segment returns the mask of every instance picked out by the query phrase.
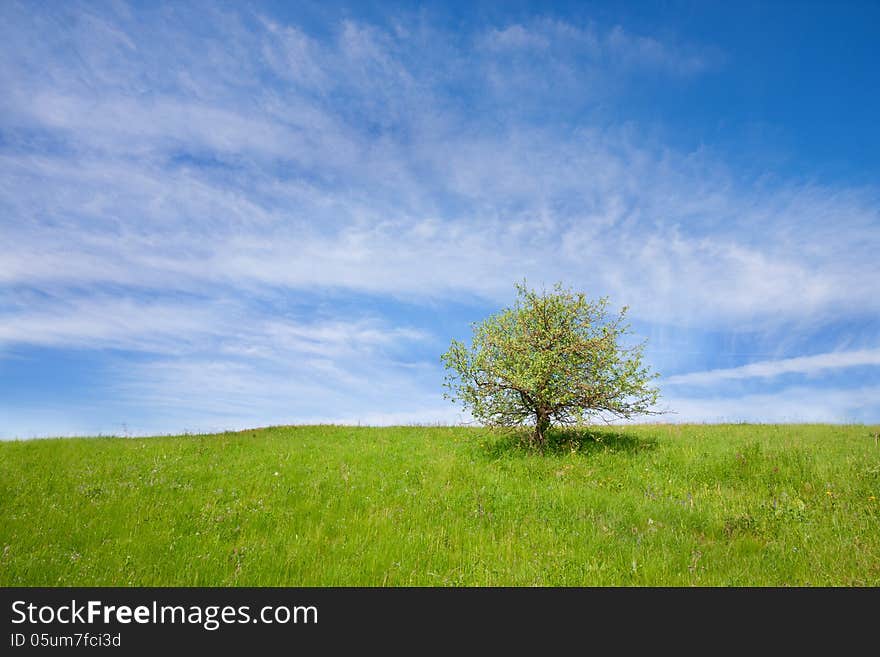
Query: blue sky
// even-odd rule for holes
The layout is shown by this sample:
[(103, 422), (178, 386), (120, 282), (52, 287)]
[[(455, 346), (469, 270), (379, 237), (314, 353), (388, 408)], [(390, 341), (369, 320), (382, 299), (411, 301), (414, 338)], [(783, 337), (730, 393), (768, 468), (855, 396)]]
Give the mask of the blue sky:
[(333, 422), (376, 424), (466, 421), (462, 411), (442, 399), (440, 356), (452, 338), (467, 338), (472, 323), (512, 302), (515, 282), (562, 283), (629, 307), (635, 332), (649, 339), (648, 360), (659, 373), (665, 421), (785, 421), (880, 422), (880, 85), (876, 45), (877, 3), (350, 3), (3, 3), (0, 10), (0, 437), (209, 431), (288, 423)]

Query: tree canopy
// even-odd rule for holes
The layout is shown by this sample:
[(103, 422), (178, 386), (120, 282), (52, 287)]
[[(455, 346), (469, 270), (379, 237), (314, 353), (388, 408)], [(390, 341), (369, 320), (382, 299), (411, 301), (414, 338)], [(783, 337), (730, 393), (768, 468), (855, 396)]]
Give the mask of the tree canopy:
[(558, 282), (550, 292), (530, 290), (524, 283), (518, 285), (515, 305), (474, 324), (471, 346), (455, 340), (441, 357), (447, 369), (445, 397), (459, 403), (484, 425), (506, 427), (534, 425), (531, 441), (538, 446), (544, 446), (547, 429), (554, 423), (565, 425), (585, 423), (592, 418), (626, 418), (651, 413), (660, 391), (649, 384), (657, 376), (642, 364), (645, 342), (627, 346), (622, 341), (631, 331), (625, 320), (627, 307), (609, 317), (607, 296), (592, 302), (585, 294), (564, 288)]

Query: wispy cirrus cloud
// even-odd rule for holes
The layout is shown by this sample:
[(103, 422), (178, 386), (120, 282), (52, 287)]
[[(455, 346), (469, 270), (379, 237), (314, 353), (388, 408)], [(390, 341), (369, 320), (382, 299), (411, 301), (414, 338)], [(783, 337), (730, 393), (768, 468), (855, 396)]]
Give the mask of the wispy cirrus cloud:
[(674, 414), (661, 416), (661, 421), (682, 422), (826, 423), (872, 423), (880, 410), (880, 386), (869, 385), (852, 388), (820, 388), (804, 385), (788, 387), (775, 392), (759, 393), (749, 393), (733, 396), (692, 397), (682, 396), (669, 397), (666, 401), (668, 408), (673, 409)]
[[(709, 158), (673, 153), (619, 131), (554, 132), (512, 122), (501, 132), (480, 133), (479, 113), (441, 104), (443, 76), (425, 79), (406, 55), (438, 34), (408, 34), (343, 22), (332, 40), (320, 43), (296, 28), (253, 17), (257, 30), (247, 31), (235, 20), (212, 10), (206, 18), (214, 30), (240, 46), (204, 57), (183, 31), (163, 37), (124, 18), (86, 16), (65, 34), (67, 47), (82, 53), (66, 85), (22, 75), (32, 50), (10, 57), (6, 77), (11, 83), (11, 126), (38, 131), (64, 143), (64, 151), (35, 158), (25, 150), (5, 157), (4, 168), (11, 183), (4, 200), (28, 223), (3, 227), (8, 239), (19, 247), (5, 259), (1, 274), (8, 283), (56, 279), (129, 284), (133, 279), (164, 289), (172, 278), (182, 287), (235, 282), (344, 286), (394, 294), (414, 288), (432, 295), (468, 293), (496, 297), (509, 286), (511, 269), (534, 278), (575, 278), (594, 288), (608, 290), (652, 318), (713, 316), (722, 321), (775, 311), (834, 312), (840, 304), (872, 304), (865, 284), (852, 284), (850, 257), (873, 273), (868, 251), (876, 235), (875, 193), (793, 186), (752, 191)], [(487, 30), (488, 40), (547, 34), (595, 44), (596, 51), (626, 51), (637, 62), (645, 52), (675, 52), (672, 47), (613, 28), (605, 33), (547, 22)], [(310, 80), (324, 79), (366, 114), (357, 122), (325, 96), (282, 81), (301, 74)], [(247, 75), (262, 70), (283, 80), (247, 102), (225, 90), (248, 87)], [(867, 230), (866, 239), (850, 240), (853, 230), (826, 235), (826, 216)], [(97, 33), (118, 55), (110, 61), (92, 51), (95, 20), (104, 26)], [(850, 255), (844, 262), (808, 248), (819, 237)], [(177, 75), (161, 77), (165, 46), (183, 58)], [(141, 74), (154, 83), (147, 98), (136, 94), (130, 83)], [(429, 283), (412, 274), (427, 259), (437, 272)], [(763, 224), (765, 240), (758, 244), (739, 227)], [(391, 117), (396, 128), (383, 134), (364, 133), (372, 118), (381, 130)], [(679, 284), (690, 276), (702, 282), (683, 295)], [(212, 74), (224, 69), (227, 85), (218, 91)], [(58, 75), (65, 61), (43, 51)], [(20, 193), (50, 184), (50, 194)], [(67, 268), (48, 265), (63, 254)], [(302, 257), (287, 257), (295, 243)], [(540, 253), (562, 253), (551, 262)], [(457, 59), (473, 59), (474, 53), (460, 52)]]
[(551, 19), (541, 19), (525, 24), (518, 23), (488, 30), (480, 38), (479, 45), (488, 51), (501, 54), (528, 52), (530, 56), (545, 54), (572, 67), (577, 62), (581, 68), (591, 64), (621, 71), (653, 70), (676, 75), (694, 75), (703, 73), (720, 63), (721, 55), (716, 48), (670, 43), (645, 35), (635, 34), (618, 25), (603, 30), (592, 23), (582, 27)]
[(216, 352), (227, 354), (237, 353), (255, 357), (286, 359), (301, 357), (343, 359), (362, 359), (384, 349), (409, 342), (426, 340), (427, 336), (422, 330), (404, 326), (391, 326), (382, 320), (362, 313), (346, 317), (292, 317), (282, 314), (256, 313), (244, 301), (180, 298), (173, 302), (106, 294), (94, 297), (50, 298), (34, 296), (0, 314), (0, 348), (21, 345), (58, 348), (80, 348), (98, 345), (102, 348), (158, 354), (178, 354)]
[(698, 385), (712, 384), (722, 380), (757, 378), (769, 378), (791, 373), (812, 375), (826, 370), (864, 366), (880, 366), (880, 349), (863, 349), (850, 351), (834, 352), (776, 360), (759, 361), (738, 367), (717, 369), (699, 372), (695, 372), (668, 377), (664, 382), (669, 385), (681, 384)]

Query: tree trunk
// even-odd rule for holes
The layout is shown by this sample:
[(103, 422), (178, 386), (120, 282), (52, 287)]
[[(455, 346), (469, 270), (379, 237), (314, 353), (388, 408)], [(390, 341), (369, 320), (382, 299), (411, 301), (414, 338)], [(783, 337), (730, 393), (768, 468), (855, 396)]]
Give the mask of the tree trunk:
[(549, 414), (539, 411), (536, 415), (536, 423), (533, 438), (533, 443), (540, 448), (544, 447), (546, 440), (545, 434), (550, 425)]

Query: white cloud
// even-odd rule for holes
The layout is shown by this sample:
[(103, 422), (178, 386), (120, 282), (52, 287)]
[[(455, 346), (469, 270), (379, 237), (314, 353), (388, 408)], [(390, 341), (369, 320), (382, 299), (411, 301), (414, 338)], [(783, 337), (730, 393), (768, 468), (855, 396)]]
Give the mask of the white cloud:
[(0, 313), (0, 347), (15, 344), (56, 347), (92, 347), (130, 349), (153, 351), (180, 351), (210, 331), (216, 314), (204, 308), (194, 307), (190, 304), (155, 302), (125, 298), (94, 298), (32, 300), (23, 307)]
[(865, 349), (851, 351), (835, 352), (777, 360), (762, 361), (732, 368), (716, 369), (673, 376), (663, 380), (667, 384), (685, 384), (710, 385), (723, 380), (773, 377), (788, 373), (813, 374), (826, 370), (862, 366), (880, 366), (880, 349)]
[(424, 331), (404, 326), (391, 326), (379, 319), (359, 313), (348, 317), (338, 314), (332, 319), (294, 319), (256, 310), (240, 300), (211, 301), (190, 299), (173, 302), (114, 296), (76, 297), (61, 299), (30, 295), (8, 305), (10, 309), (0, 314), (0, 348), (23, 344), (51, 348), (95, 347), (163, 354), (190, 355), (216, 349), (220, 353), (273, 360), (280, 363), (305, 359), (309, 362), (332, 363), (342, 364), (348, 360), (381, 359), (384, 352), (393, 351), (404, 344), (424, 341), (429, 337)]
[(482, 43), (487, 49), (501, 51), (511, 49), (544, 49), (550, 45), (550, 40), (540, 31), (531, 30), (519, 24), (514, 24), (502, 29), (491, 29), (483, 36)]
[(738, 397), (692, 398), (684, 397), (671, 397), (664, 399), (663, 407), (674, 414), (658, 416), (658, 422), (744, 422), (767, 423), (847, 423), (870, 422), (880, 411), (880, 386), (867, 386), (850, 389), (832, 388), (828, 389), (800, 386), (772, 393), (743, 395)]
[(264, 17), (262, 23), (274, 38), (266, 39), (262, 45), (262, 52), (273, 70), (280, 76), (294, 81), (307, 87), (325, 91), (332, 85), (332, 79), (324, 69), (321, 62), (327, 55), (321, 45), (295, 26), (284, 26)]
[(524, 24), (512, 24), (502, 28), (489, 29), (479, 40), (479, 46), (500, 56), (522, 53), (554, 60), (575, 63), (580, 66), (599, 66), (611, 69), (616, 73), (647, 70), (685, 76), (700, 74), (712, 68), (720, 59), (718, 52), (711, 48), (665, 42), (651, 36), (635, 34), (618, 25), (606, 30), (593, 23), (580, 27), (559, 20), (543, 19)]
[[(694, 326), (752, 325), (880, 310), (870, 281), (880, 278), (880, 264), (870, 255), (880, 236), (871, 194), (839, 191), (811, 206), (821, 192), (813, 187), (748, 193), (736, 187), (694, 184), (687, 161), (668, 155), (654, 163), (648, 146), (615, 153), (608, 137), (592, 136), (560, 145), (527, 133), (516, 140), (422, 144), (416, 148), (434, 153), (433, 177), (417, 182), (415, 174), (401, 176), (401, 197), (409, 200), (395, 210), (388, 191), (373, 185), (373, 171), (391, 167), (385, 160), (350, 178), (347, 190), (266, 178), (217, 177), (194, 170), (166, 170), (150, 163), (85, 158), (74, 164), (58, 158), (4, 158), (0, 163), (10, 175), (5, 200), (12, 213), (29, 221), (0, 224), (7, 248), (0, 262), (0, 279), (8, 284), (53, 285), (111, 284), (212, 294), (211, 288), (280, 285), (295, 288), (339, 288), (413, 297), (441, 298), (465, 293), (506, 300), (513, 280), (564, 280), (631, 305), (637, 317)], [(465, 200), (474, 211), (465, 217), (447, 216), (425, 197), (427, 184)], [(827, 230), (828, 216), (836, 216), (838, 231)], [(714, 231), (702, 227), (721, 223)]]
[(678, 75), (693, 75), (701, 73), (711, 68), (718, 55), (714, 50), (692, 51), (694, 50), (677, 48), (652, 37), (631, 34), (618, 25), (610, 31), (604, 41), (604, 46), (611, 54), (615, 58), (631, 67), (650, 67), (668, 71)]

